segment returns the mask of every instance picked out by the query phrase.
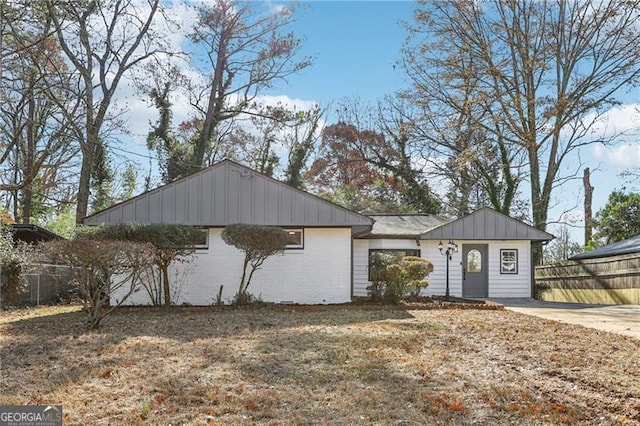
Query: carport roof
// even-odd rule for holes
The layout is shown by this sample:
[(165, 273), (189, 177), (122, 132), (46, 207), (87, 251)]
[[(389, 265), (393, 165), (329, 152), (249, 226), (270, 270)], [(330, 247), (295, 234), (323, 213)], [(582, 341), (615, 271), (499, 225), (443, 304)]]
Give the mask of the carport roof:
[(596, 258), (613, 256), (634, 253), (640, 253), (640, 235), (636, 235), (636, 236), (604, 246), (594, 250), (576, 255), (568, 259), (570, 260), (576, 260)]
[(35, 243), (43, 241), (48, 241), (58, 239), (64, 239), (64, 237), (58, 235), (44, 228), (31, 224), (12, 224), (13, 234), (13, 239), (31, 243)]

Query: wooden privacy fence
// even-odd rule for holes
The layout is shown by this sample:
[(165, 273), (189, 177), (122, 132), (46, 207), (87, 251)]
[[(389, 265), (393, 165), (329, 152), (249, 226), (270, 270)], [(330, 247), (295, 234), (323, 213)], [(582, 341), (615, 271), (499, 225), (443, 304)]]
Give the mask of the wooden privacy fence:
[(640, 304), (640, 253), (628, 254), (608, 257), (565, 261), (561, 263), (536, 267), (535, 274), (536, 285), (549, 288), (542, 295), (543, 300), (552, 301), (603, 304)]

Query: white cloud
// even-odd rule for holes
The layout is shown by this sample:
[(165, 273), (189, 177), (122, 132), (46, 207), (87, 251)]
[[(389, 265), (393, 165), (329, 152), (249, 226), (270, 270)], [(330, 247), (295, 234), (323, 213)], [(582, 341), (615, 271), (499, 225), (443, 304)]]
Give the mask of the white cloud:
[(591, 150), (593, 157), (605, 162), (608, 165), (616, 168), (622, 170), (634, 167), (640, 167), (640, 142), (625, 142), (616, 146), (605, 146), (602, 144), (593, 145)]
[[(594, 138), (610, 138), (614, 137), (619, 140), (626, 140), (630, 138), (636, 138), (640, 132), (640, 104), (625, 104), (612, 108), (597, 118), (590, 130)], [(596, 116), (591, 115), (584, 120), (587, 123), (591, 122)]]

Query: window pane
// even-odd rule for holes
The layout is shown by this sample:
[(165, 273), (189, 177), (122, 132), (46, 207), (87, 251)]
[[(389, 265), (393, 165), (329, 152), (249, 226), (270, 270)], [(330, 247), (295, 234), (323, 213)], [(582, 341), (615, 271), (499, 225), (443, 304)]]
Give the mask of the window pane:
[(299, 229), (286, 229), (287, 235), (287, 243), (286, 248), (303, 248), (303, 230)]
[(195, 243), (195, 247), (200, 249), (204, 248), (208, 248), (208, 236), (209, 230), (205, 228), (206, 229), (201, 229), (201, 235), (200, 233), (199, 238)]
[(518, 274), (517, 267), (517, 250), (505, 249), (501, 251), (501, 274)]
[(422, 252), (418, 249), (369, 249), (369, 275), (368, 280), (372, 281), (376, 279), (376, 269), (380, 267), (383, 264), (392, 262), (407, 256), (413, 256), (420, 257)]
[(467, 257), (467, 272), (482, 272), (482, 256), (479, 250), (473, 249), (468, 252)]

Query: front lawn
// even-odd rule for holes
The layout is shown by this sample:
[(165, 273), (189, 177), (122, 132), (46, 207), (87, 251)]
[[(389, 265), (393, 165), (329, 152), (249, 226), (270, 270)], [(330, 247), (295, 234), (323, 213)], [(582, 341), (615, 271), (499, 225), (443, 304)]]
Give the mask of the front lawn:
[(62, 404), (66, 424), (371, 424), (631, 424), (640, 423), (640, 340), (503, 311), (447, 310), (369, 310), (285, 311), (267, 308), (229, 309), (201, 308), (123, 308), (104, 320), (101, 330), (85, 332), (82, 313), (67, 307), (3, 313), (0, 319), (0, 348), (1, 368), (0, 401), (5, 404)]

